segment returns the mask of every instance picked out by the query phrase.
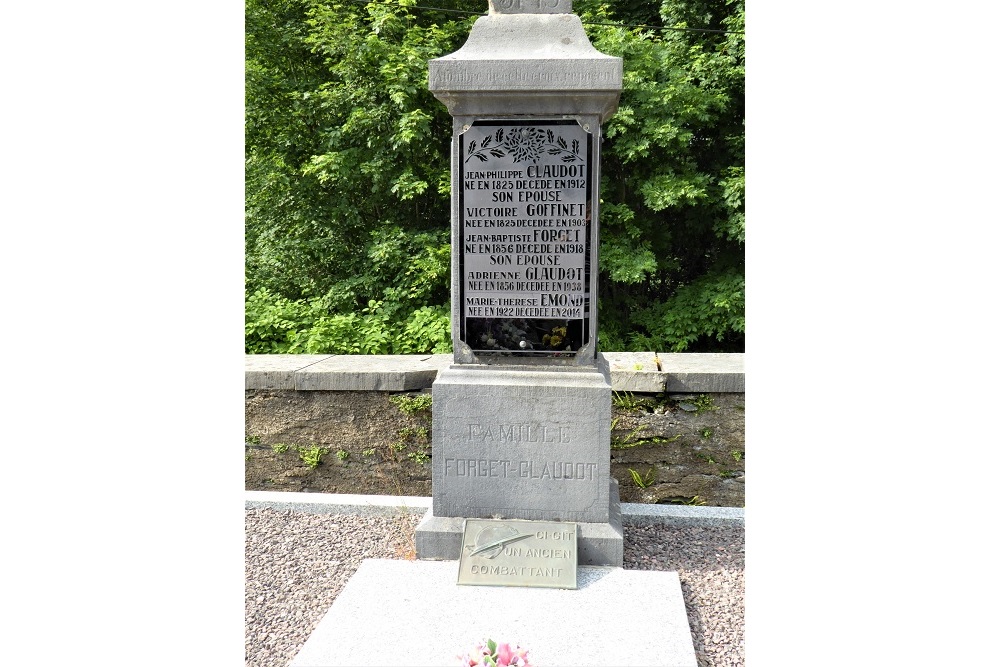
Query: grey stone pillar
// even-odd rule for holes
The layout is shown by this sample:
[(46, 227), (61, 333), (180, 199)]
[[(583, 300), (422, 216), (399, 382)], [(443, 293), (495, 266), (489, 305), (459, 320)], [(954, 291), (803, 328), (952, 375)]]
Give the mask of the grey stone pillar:
[(453, 116), (452, 167), (452, 327), (456, 361), (433, 384), (433, 507), (416, 531), (418, 558), (458, 559), (464, 518), (514, 518), (579, 522), (580, 564), (622, 565), (622, 539), (617, 485), (610, 477), (610, 376), (597, 347), (597, 298), (601, 124), (616, 110), (622, 81), (622, 60), (594, 50), (568, 0), (490, 0), (490, 15), (477, 19), (463, 48), (429, 63), (429, 88)]

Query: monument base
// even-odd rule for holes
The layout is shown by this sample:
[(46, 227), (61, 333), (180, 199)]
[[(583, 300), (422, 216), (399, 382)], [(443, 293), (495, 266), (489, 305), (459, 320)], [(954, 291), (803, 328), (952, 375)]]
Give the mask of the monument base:
[[(291, 663), (290, 667), (372, 667), (394, 665), (458, 665), (458, 656), (473, 649), (478, 640), (518, 643), (527, 650), (530, 663), (554, 667), (644, 665), (662, 667), (697, 667), (697, 662), (678, 572), (626, 570), (620, 568), (580, 567), (577, 590), (457, 585), (459, 561), (445, 562), (380, 560), (364, 560)], [(609, 621), (628, 618), (626, 631), (609, 632)]]
[(569, 521), (580, 523), (607, 523), (609, 519), (610, 441), (612, 396), (609, 370), (602, 357), (597, 367), (536, 369), (454, 365), (441, 371), (432, 387), (432, 505), (434, 516)]
[[(578, 556), (578, 565), (622, 567), (623, 563), (623, 533), (617, 480), (611, 478), (609, 493), (611, 503), (608, 523), (576, 522), (579, 527), (577, 542)], [(456, 560), (460, 559), (465, 517), (438, 517), (433, 515), (433, 509), (429, 509), (415, 529), (415, 539), (417, 558), (421, 560)]]

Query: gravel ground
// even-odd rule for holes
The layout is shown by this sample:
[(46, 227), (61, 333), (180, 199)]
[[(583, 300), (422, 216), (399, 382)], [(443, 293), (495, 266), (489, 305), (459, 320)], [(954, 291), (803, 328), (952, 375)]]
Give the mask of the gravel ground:
[[(298, 512), (293, 510), (246, 509), (246, 667), (286, 667), (362, 561), (367, 558), (414, 558), (413, 532), (420, 516), (403, 514), (381, 517)], [(640, 570), (677, 570), (680, 579), (699, 667), (744, 667), (744, 532), (741, 527), (674, 527), (658, 525), (624, 526), (624, 568)]]

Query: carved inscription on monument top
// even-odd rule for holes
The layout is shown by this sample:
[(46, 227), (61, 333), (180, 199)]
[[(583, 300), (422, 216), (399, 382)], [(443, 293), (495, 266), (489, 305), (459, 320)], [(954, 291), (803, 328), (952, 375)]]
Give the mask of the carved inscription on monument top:
[(591, 306), (591, 181), (592, 135), (572, 120), (492, 121), (476, 121), (460, 136), (461, 314), (461, 338), (477, 353), (497, 353), (520, 356), (557, 356), (579, 350), (589, 342)]
[(498, 13), (572, 13), (572, 0), (490, 0), (490, 7), (493, 12)]

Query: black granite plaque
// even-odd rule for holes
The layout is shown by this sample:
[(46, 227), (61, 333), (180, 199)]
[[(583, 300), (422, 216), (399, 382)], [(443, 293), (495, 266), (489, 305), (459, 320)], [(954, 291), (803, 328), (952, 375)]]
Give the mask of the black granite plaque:
[(459, 136), (461, 245), (459, 257), (461, 276), (461, 337), (476, 355), (533, 356), (571, 356), (589, 343), (592, 287), (591, 193), (592, 135), (574, 120), (478, 120)]

